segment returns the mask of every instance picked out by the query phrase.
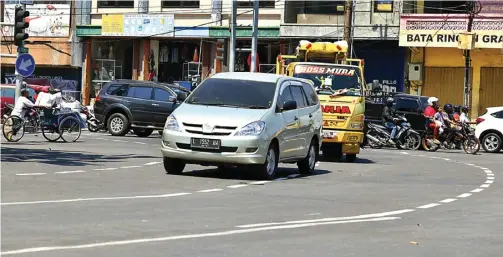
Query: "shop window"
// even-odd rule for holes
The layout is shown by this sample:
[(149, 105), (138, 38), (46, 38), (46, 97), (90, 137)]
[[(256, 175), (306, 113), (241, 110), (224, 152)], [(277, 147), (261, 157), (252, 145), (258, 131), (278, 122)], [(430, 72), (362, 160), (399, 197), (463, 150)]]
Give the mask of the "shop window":
[(433, 14), (437, 13), (440, 14), (445, 14), (454, 13), (462, 14), (466, 13), (466, 5), (467, 1), (447, 1), (443, 0), (445, 1), (424, 1), (424, 13), (427, 14)]
[(113, 0), (112, 0), (98, 0), (98, 8), (134, 8), (134, 1)]
[(179, 1), (163, 0), (161, 6), (162, 4), (162, 8), (199, 8), (200, 6), (200, 1)]
[(377, 0), (373, 2), (374, 8), (374, 12), (382, 13), (386, 13), (393, 12), (393, 0)]
[(299, 7), (299, 14), (343, 14), (345, 10), (345, 1), (304, 1), (297, 4), (297, 7)]
[[(252, 0), (238, 0), (237, 3), (237, 7), (240, 8), (253, 8), (253, 5), (254, 1)], [(275, 8), (275, 2), (277, 1), (263, 0), (259, 0), (259, 8)]]

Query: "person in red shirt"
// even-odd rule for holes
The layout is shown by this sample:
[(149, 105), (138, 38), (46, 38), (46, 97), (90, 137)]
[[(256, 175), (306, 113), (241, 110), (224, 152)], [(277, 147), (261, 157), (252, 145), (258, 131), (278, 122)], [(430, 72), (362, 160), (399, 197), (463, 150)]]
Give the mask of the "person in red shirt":
[(423, 113), (426, 119), (426, 124), (431, 128), (433, 128), (434, 132), (433, 136), (434, 138), (434, 143), (436, 144), (440, 144), (439, 140), (438, 142), (439, 129), (441, 125), (434, 121), (434, 116), (436, 112), (437, 112), (440, 105), (438, 104), (439, 99), (435, 97), (430, 97), (428, 100), (428, 105), (425, 109)]

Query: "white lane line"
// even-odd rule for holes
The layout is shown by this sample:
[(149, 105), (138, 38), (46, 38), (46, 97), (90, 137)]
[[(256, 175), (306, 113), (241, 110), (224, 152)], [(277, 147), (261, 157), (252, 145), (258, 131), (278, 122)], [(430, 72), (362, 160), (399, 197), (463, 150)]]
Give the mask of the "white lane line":
[(409, 155), (409, 153), (405, 152), (400, 152), (400, 153), (405, 155)]
[(493, 174), (491, 170), (484, 170), (486, 174)]
[(300, 176), (300, 174), (290, 174), (292, 175), (288, 175), (287, 178), (290, 179), (296, 178)]
[(426, 209), (430, 208), (441, 205), (437, 203), (430, 203), (432, 204), (428, 204), (417, 207), (417, 208), (422, 209)]
[(19, 173), (14, 175), (21, 176), (26, 176), (35, 175), (33, 176), (40, 175), (44, 175), (47, 173)]
[(144, 166), (147, 166), (159, 164), (162, 162), (148, 162), (150, 163), (145, 163)]
[(485, 184), (491, 184), (495, 181), (493, 180), (489, 180), (489, 179), (485, 181)]
[(1, 206), (14, 205), (28, 205), (35, 204), (58, 203), (78, 202), (87, 201), (93, 201), (116, 200), (138, 199), (159, 198), (165, 198), (178, 196), (189, 195), (192, 193), (172, 193), (174, 194), (152, 195), (127, 196), (117, 197), (109, 197), (87, 198), (66, 199), (56, 200), (49, 200), (35, 201), (17, 202), (13, 202), (1, 203)]
[(416, 211), (413, 209), (405, 209), (401, 210), (379, 213), (369, 214), (354, 216), (341, 217), (327, 218), (316, 219), (306, 220), (300, 220), (280, 222), (262, 223), (251, 224), (241, 225), (235, 226), (238, 228), (246, 228), (261, 227), (277, 225), (298, 224), (306, 223), (323, 222), (337, 221), (346, 220), (353, 220), (371, 218), (379, 218), (401, 214)]
[(438, 202), (444, 203), (448, 203), (458, 200), (453, 198), (447, 198), (449, 199), (445, 199)]
[(78, 173), (83, 173), (87, 171), (81, 170), (75, 170), (73, 171), (67, 171), (55, 172), (55, 173), (59, 174), (63, 174)]
[(261, 185), (272, 182), (270, 181), (258, 181), (254, 182), (251, 182), (248, 184), (253, 185)]
[(315, 167), (317, 167), (321, 164), (319, 162), (316, 162)]
[(478, 189), (475, 189), (469, 192), (476, 193), (481, 192), (485, 189), (481, 188), (476, 188)]
[(96, 169), (92, 169), (95, 171), (107, 171), (112, 170), (116, 170), (119, 168), (98, 168)]
[(124, 166), (119, 168), (124, 169), (136, 168), (143, 167), (141, 166)]
[(155, 242), (160, 242), (187, 239), (210, 237), (216, 237), (250, 233), (265, 231), (289, 229), (318, 226), (351, 223), (356, 223), (378, 221), (388, 221), (402, 219), (399, 217), (381, 217), (383, 218), (365, 219), (315, 223), (299, 224), (267, 227), (244, 229), (238, 229), (219, 232), (196, 234), (189, 234), (174, 236), (151, 238), (145, 238), (128, 240), (112, 241), (107, 242), (86, 244), (67, 246), (49, 246), (23, 249), (1, 252), (2, 255), (9, 255), (29, 253), (42, 252), (61, 250), (65, 250), (80, 249), (113, 246)]
[(140, 144), (144, 144), (145, 145), (147, 143), (141, 142), (135, 142), (133, 143)]
[(104, 141), (108, 141), (110, 139), (103, 138), (102, 140)]
[(104, 138), (94, 138), (97, 140), (104, 140)]
[(196, 191), (199, 192), (204, 193), (208, 192), (212, 192), (221, 191), (224, 189), (220, 189), (216, 188), (218, 189), (209, 189)]
[(281, 177), (283, 178), (278, 178), (273, 181), (280, 181), (289, 179), (287, 178)]
[(490, 187), (490, 184), (484, 184), (479, 187), (483, 188), (487, 188)]
[(229, 188), (239, 188), (249, 186), (245, 184), (239, 184), (235, 185), (227, 186)]
[(476, 166), (474, 164), (468, 163), (463, 163), (466, 165), (471, 166)]
[(469, 193), (466, 193), (456, 196), (460, 198), (465, 198), (470, 196), (473, 195)]
[(112, 140), (115, 142), (127, 142), (129, 141), (121, 140)]
[(450, 159), (448, 158), (443, 158), (443, 160), (450, 161)]

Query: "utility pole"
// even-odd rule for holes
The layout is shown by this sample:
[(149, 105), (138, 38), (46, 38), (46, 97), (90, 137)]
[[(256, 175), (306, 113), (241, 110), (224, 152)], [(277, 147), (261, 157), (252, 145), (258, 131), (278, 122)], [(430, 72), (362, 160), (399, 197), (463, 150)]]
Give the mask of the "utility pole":
[[(464, 51), (465, 65), (464, 91), (463, 105), (468, 106), (469, 106), (470, 102), (470, 94), (471, 88), (470, 77), (471, 55), (471, 50), (468, 49)], [(476, 12), (475, 11), (475, 2), (473, 1), (467, 1), (468, 25), (467, 30), (469, 33), (472, 32), (472, 29), (474, 17)]]
[(236, 33), (237, 13), (237, 4), (236, 0), (232, 0), (231, 21), (231, 25), (230, 23), (231, 29), (230, 44), (229, 49), (230, 47), (229, 58), (229, 72), (234, 72), (235, 66), (235, 58), (236, 38)]
[(251, 63), (251, 72), (259, 72), (256, 67), (257, 63), (257, 52), (258, 32), (258, 26), (259, 6), (259, 0), (254, 0), (253, 5), (253, 14), (252, 35), (252, 42)]
[(351, 34), (353, 10), (353, 5), (352, 0), (345, 0), (345, 22), (344, 35), (344, 39), (348, 44), (348, 51), (351, 56), (352, 51)]

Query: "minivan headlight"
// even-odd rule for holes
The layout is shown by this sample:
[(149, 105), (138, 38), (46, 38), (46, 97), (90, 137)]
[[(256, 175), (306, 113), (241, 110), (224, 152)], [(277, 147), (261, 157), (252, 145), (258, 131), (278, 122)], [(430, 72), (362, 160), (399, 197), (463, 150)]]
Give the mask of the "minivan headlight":
[(165, 129), (173, 131), (181, 131), (181, 130), (176, 119), (173, 115), (170, 115), (167, 119), (164, 128)]
[(242, 127), (235, 135), (236, 136), (257, 136), (261, 134), (264, 130), (265, 128), (265, 122), (261, 121), (254, 121)]

